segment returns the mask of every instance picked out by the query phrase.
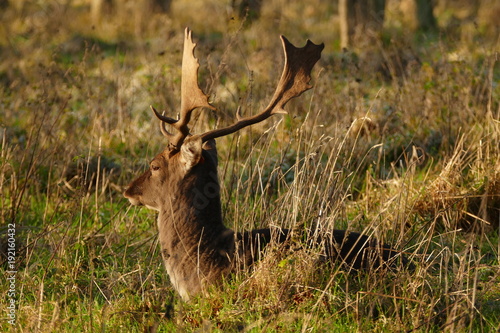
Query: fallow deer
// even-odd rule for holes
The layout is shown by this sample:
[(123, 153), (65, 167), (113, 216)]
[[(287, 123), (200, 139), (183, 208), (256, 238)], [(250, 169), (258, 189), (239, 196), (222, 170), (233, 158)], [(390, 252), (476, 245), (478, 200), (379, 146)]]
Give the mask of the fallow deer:
[[(215, 110), (198, 84), (197, 79), (199, 64), (194, 54), (195, 44), (192, 40), (190, 29), (186, 29), (183, 51), (180, 118), (174, 119), (161, 114), (152, 107), (153, 112), (160, 120), (161, 131), (169, 142), (165, 149), (152, 160), (147, 171), (130, 184), (124, 195), (134, 205), (142, 205), (159, 212), (157, 220), (162, 257), (171, 282), (184, 301), (201, 292), (210, 284), (216, 283), (242, 265), (251, 265), (262, 249), (270, 242), (282, 243), (288, 239), (291, 232), (285, 229), (261, 229), (240, 233), (236, 233), (224, 226), (222, 215), (219, 183), (217, 173), (217, 155), (215, 139), (235, 132), (247, 126), (261, 122), (275, 114), (285, 113), (284, 107), (287, 102), (310, 88), (311, 70), (320, 58), (324, 45), (317, 45), (308, 40), (304, 47), (298, 48), (291, 44), (285, 37), (281, 36), (285, 57), (284, 69), (276, 90), (268, 106), (257, 115), (237, 120), (233, 125), (201, 134), (191, 134), (188, 126), (193, 110), (200, 107)], [(378, 247), (376, 240), (370, 240), (367, 236), (343, 230), (334, 230), (323, 238), (326, 257), (331, 260), (339, 259), (354, 269), (367, 267), (367, 254), (377, 246), (379, 259), (376, 263), (389, 260), (398, 253), (384, 245)], [(170, 133), (164, 124), (169, 124), (176, 132)]]

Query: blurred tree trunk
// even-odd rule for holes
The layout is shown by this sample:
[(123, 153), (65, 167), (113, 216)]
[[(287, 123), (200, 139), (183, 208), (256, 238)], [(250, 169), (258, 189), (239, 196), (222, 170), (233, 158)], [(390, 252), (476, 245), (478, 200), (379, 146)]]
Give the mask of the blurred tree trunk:
[(385, 10), (385, 0), (339, 0), (340, 31), (341, 33), (341, 47), (347, 47), (353, 44), (357, 39), (370, 39), (375, 34), (380, 31), (383, 25)]
[[(240, 19), (245, 18), (249, 24), (256, 20), (260, 17), (263, 0), (242, 0), (239, 5), (238, 14)], [(233, 9), (236, 8), (236, 0), (232, 0), (232, 5)]]
[(158, 11), (169, 14), (171, 9), (172, 0), (152, 0), (153, 6), (153, 10)]
[(98, 23), (101, 18), (106, 15), (110, 15), (112, 11), (113, 4), (111, 0), (91, 0), (90, 7), (90, 9), (92, 21), (94, 25)]
[[(120, 6), (124, 6), (126, 1), (120, 0), (91, 0), (90, 7), (91, 15), (93, 23), (96, 24), (104, 17), (113, 15), (114, 13), (118, 12)], [(137, 6), (142, 12), (141, 14), (148, 14), (152, 12), (159, 12), (169, 14), (171, 9), (172, 0), (141, 0), (135, 1)]]
[(431, 31), (437, 29), (437, 23), (433, 12), (434, 4), (434, 0), (416, 0), (416, 14), (418, 22), (418, 29), (425, 31)]

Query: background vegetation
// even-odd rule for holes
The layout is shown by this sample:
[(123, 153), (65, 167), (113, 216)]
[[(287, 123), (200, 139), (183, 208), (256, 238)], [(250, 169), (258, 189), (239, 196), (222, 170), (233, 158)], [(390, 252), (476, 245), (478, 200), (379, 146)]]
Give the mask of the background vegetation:
[[(100, 17), (92, 16), (86, 1), (1, 2), (0, 47), (0, 208), (3, 276), (7, 277), (7, 224), (16, 224), (16, 321), (13, 327), (2, 313), (1, 331), (277, 331), (458, 331), (491, 332), (500, 330), (500, 224), (500, 90), (498, 2), (486, 0), (473, 14), (460, 2), (443, 1), (434, 9), (439, 29), (425, 33), (412, 28), (412, 18), (398, 1), (389, 1), (382, 31), (355, 41), (349, 50), (340, 49), (337, 6), (327, 1), (265, 1), (257, 20), (245, 20), (225, 1), (172, 1), (169, 15), (139, 6), (142, 2), (128, 2)], [(285, 254), (272, 250), (251, 272), (242, 272), (210, 294), (186, 304), (173, 292), (159, 255), (154, 212), (130, 206), (121, 193), (127, 185), (165, 145), (148, 105), (164, 108), (174, 115), (179, 104), (182, 39), (185, 25), (193, 29), (201, 64), (200, 83), (218, 109), (214, 115), (201, 110), (196, 132), (232, 121), (238, 105), (244, 114), (256, 113), (270, 99), (283, 63), (279, 33), (301, 47), (307, 38), (326, 47), (313, 75), (314, 88), (287, 106), (289, 113), (218, 141), (225, 224), (237, 230), (273, 225), (283, 227), (344, 228), (373, 235), (405, 251), (416, 266), (415, 271), (350, 274), (338, 265), (316, 272), (315, 251), (299, 247)], [(8, 283), (0, 284), (2, 308), (8, 304)]]

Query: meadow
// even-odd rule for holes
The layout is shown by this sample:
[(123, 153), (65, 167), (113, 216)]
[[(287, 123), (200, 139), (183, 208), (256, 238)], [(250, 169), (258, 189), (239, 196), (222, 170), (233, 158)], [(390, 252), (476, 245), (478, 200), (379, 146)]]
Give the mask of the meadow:
[[(398, 12), (388, 12), (383, 32), (358, 40), (352, 49), (340, 50), (336, 7), (326, 1), (267, 1), (258, 20), (247, 22), (229, 8), (228, 1), (173, 1), (171, 15), (151, 13), (130, 3), (94, 22), (84, 1), (27, 1), (0, 11), (0, 262), (2, 267), (0, 331), (20, 332), (351, 332), (499, 332), (500, 322), (500, 87), (498, 4), (479, 12), (474, 21), (461, 18), (456, 7), (436, 9), (440, 31), (425, 33), (411, 30)], [(270, 248), (263, 259), (248, 271), (243, 271), (189, 303), (182, 302), (171, 286), (159, 253), (155, 211), (131, 206), (122, 194), (126, 187), (166, 145), (149, 104), (174, 116), (179, 108), (183, 30), (191, 27), (200, 65), (199, 82), (217, 111), (198, 110), (194, 133), (232, 122), (239, 107), (243, 116), (257, 113), (271, 99), (284, 62), (279, 37), (281, 33), (298, 47), (308, 39), (326, 46), (313, 72), (313, 88), (288, 104), (286, 114), (217, 140), (223, 208), (226, 226), (238, 230), (274, 226), (320, 230), (347, 229), (373, 236), (405, 252), (416, 268), (352, 274), (339, 264), (317, 268), (317, 252), (298, 243), (288, 251)]]

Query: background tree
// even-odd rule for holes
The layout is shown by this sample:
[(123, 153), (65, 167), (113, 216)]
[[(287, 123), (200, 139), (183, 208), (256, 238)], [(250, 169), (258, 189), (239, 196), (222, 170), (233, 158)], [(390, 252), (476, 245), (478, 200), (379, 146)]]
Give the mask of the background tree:
[(369, 37), (375, 35), (383, 26), (386, 0), (339, 0), (339, 11), (340, 23), (341, 45), (343, 47), (347, 47), (356, 39)]
[[(91, 14), (92, 19), (94, 24), (97, 24), (103, 17), (111, 15), (117, 12), (123, 8), (126, 4), (127, 0), (91, 0), (90, 6)], [(166, 14), (170, 13), (171, 8), (172, 0), (137, 0), (139, 1), (130, 2), (139, 10), (139, 14), (143, 15), (153, 12), (167, 13)]]
[[(238, 12), (239, 17), (242, 18), (246, 18), (247, 22), (251, 23), (252, 22), (260, 17), (262, 5), (262, 0), (242, 0), (239, 5)], [(232, 7), (235, 8), (236, 6), (236, 1), (232, 0)]]
[(434, 15), (433, 11), (434, 7), (434, 2), (436, 1), (430, 0), (416, 0), (416, 15), (418, 23), (418, 29), (424, 31), (437, 30), (437, 22)]

